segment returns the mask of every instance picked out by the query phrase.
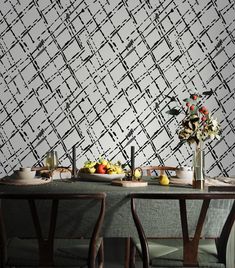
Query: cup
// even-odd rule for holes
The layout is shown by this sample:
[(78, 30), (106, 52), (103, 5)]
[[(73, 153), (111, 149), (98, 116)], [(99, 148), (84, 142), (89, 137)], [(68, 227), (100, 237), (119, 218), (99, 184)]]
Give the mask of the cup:
[(20, 169), (19, 170), (23, 172), (30, 172), (31, 171), (31, 167), (20, 167)]
[(181, 179), (187, 179), (192, 180), (193, 178), (193, 169), (191, 167), (187, 166), (182, 166), (177, 169), (176, 170), (176, 176)]
[(48, 170), (52, 171), (56, 168), (58, 167), (58, 156), (56, 151), (50, 151), (46, 153), (46, 156), (45, 163), (48, 169)]
[(32, 169), (28, 167), (20, 167), (20, 169), (14, 172), (14, 177), (15, 179), (24, 180), (29, 180), (34, 178), (36, 173), (35, 169), (34, 171), (30, 170)]

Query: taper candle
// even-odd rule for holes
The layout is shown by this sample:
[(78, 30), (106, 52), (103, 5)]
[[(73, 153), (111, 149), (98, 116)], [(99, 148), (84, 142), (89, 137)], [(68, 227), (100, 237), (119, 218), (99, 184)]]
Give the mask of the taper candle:
[(131, 146), (131, 165), (132, 177), (134, 175), (135, 163), (135, 147), (133, 146)]
[(75, 177), (76, 177), (77, 173), (76, 175), (76, 148), (75, 144), (72, 148), (72, 176)]

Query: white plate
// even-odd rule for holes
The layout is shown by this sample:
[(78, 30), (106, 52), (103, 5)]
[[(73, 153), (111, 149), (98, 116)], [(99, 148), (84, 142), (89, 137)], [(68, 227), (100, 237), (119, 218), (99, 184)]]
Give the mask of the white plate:
[(51, 178), (47, 178), (37, 177), (30, 179), (17, 179), (13, 176), (8, 176), (1, 179), (0, 180), (0, 184), (17, 185), (32, 185), (45, 184), (51, 182)]
[(78, 173), (78, 178), (82, 180), (91, 181), (111, 181), (115, 179), (120, 179), (125, 177), (125, 176), (124, 172), (123, 174), (100, 174), (96, 173), (92, 174), (82, 173)]

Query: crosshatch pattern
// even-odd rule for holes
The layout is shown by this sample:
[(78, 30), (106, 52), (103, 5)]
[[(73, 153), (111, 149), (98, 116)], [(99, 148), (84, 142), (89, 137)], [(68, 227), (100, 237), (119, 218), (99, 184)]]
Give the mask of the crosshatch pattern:
[[(81, 166), (85, 160), (104, 156), (111, 160), (120, 160), (124, 163), (129, 161), (131, 144), (135, 146), (137, 165), (148, 164), (191, 165), (193, 148), (186, 145), (178, 146), (177, 128), (182, 117), (172, 117), (165, 112), (175, 105), (183, 106), (183, 99), (196, 89), (200, 92), (212, 90), (213, 95), (204, 99), (208, 106), (221, 122), (223, 132), (221, 141), (207, 141), (206, 146), (206, 168), (209, 175), (235, 175), (234, 108), (235, 94), (234, 86), (235, 28), (235, 1), (226, 0), (220, 1), (176, 0), (122, 0), (118, 1), (98, 0), (5, 0), (1, 2), (0, 17), (0, 127), (0, 177), (10, 173), (19, 166), (42, 165), (46, 151), (53, 149), (58, 151), (60, 164), (66, 166), (71, 165), (71, 153), (73, 144), (77, 149), (77, 165)], [(171, 97), (176, 97), (176, 103), (171, 101)]]

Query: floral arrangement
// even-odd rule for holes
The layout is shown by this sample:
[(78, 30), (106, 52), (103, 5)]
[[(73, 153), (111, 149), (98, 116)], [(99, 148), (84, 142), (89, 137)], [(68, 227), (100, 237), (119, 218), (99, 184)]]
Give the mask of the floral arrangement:
[[(179, 139), (187, 142), (190, 144), (194, 143), (198, 144), (203, 141), (203, 142), (208, 139), (220, 139), (220, 125), (216, 119), (212, 115), (208, 110), (206, 106), (201, 106), (201, 100), (202, 96), (196, 93), (190, 95), (190, 97), (184, 100), (186, 103), (186, 114), (185, 118), (181, 121), (181, 127), (178, 134)], [(169, 114), (173, 114), (175, 109)]]
[(178, 133), (179, 139), (184, 140), (191, 144), (192, 143), (199, 143), (200, 141), (204, 141), (208, 139), (220, 139), (220, 126), (216, 118), (213, 118), (212, 114), (208, 110), (206, 106), (201, 106), (200, 103), (201, 96), (193, 93), (190, 97), (185, 100), (186, 104), (186, 115), (182, 122), (182, 127)]

